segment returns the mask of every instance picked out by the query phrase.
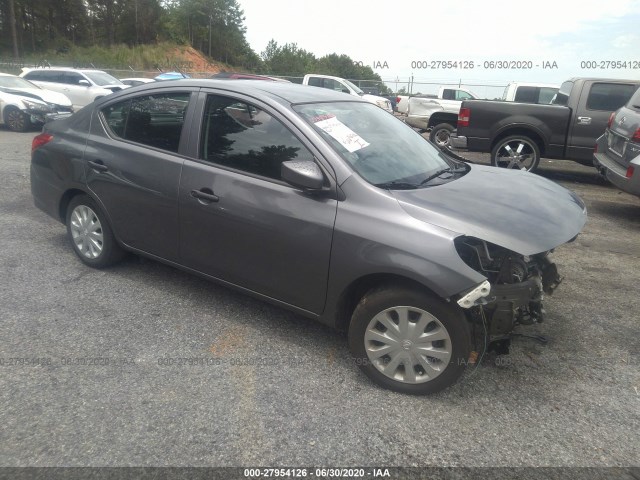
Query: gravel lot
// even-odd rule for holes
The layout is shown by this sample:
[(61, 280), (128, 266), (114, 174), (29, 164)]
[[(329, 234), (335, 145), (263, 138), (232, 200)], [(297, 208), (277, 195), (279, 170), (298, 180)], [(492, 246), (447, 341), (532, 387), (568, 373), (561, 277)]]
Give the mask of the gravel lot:
[[(114, 268), (99, 272), (83, 266), (66, 243), (65, 228), (32, 206), (29, 182), (30, 142), (36, 132), (17, 134), (0, 128), (0, 360), (0, 466), (364, 466), (640, 466), (640, 353), (638, 280), (640, 268), (640, 200), (601, 183), (594, 170), (563, 161), (544, 161), (541, 174), (575, 191), (586, 201), (591, 219), (578, 240), (557, 250), (554, 257), (566, 281), (546, 303), (547, 321), (528, 330), (549, 338), (546, 346), (527, 338), (515, 338), (510, 357), (488, 356), (455, 387), (431, 397), (412, 397), (378, 389), (349, 362), (346, 338), (324, 326), (153, 261), (133, 257)], [(197, 359), (204, 364), (158, 365), (183, 358)]]

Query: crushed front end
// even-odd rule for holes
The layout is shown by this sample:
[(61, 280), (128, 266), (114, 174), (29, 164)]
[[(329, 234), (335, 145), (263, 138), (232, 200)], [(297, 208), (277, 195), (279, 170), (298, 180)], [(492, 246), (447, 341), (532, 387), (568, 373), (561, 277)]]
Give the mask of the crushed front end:
[(507, 249), (473, 237), (462, 236), (455, 240), (456, 249), (462, 260), (469, 266), (488, 279), (470, 291), (463, 293), (458, 300), (458, 304), (465, 309), (472, 320), (480, 320), (485, 323), (490, 348), (502, 353), (508, 353), (509, 340), (516, 325), (529, 325), (543, 322), (545, 312), (543, 306), (544, 295), (552, 293), (562, 280), (555, 265), (549, 258), (550, 251), (529, 256), (521, 255)]

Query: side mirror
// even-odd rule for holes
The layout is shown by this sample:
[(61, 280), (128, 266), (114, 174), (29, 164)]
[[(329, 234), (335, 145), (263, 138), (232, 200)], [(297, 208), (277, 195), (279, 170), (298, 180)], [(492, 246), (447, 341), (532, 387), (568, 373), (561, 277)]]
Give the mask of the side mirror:
[(79, 85), (88, 87), (91, 86), (90, 82), (86, 80), (82, 79), (78, 82)]
[(281, 176), (283, 180), (295, 187), (312, 190), (321, 190), (324, 185), (324, 176), (318, 165), (313, 161), (308, 160), (304, 161), (295, 160), (283, 161), (281, 167)]

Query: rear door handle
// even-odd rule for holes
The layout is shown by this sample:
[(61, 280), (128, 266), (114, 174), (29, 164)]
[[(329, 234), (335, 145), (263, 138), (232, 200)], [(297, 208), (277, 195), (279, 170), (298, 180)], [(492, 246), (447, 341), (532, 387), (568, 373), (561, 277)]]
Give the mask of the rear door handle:
[(591, 123), (592, 118), (590, 117), (584, 117), (580, 116), (578, 117), (577, 118), (577, 123), (583, 125), (590, 125)]
[(203, 188), (199, 190), (192, 190), (190, 194), (193, 197), (206, 203), (219, 202), (219, 197), (215, 195), (211, 189), (207, 188)]
[(95, 170), (99, 172), (105, 172), (109, 169), (108, 168), (101, 160), (97, 160), (93, 161), (88, 161), (88, 164)]

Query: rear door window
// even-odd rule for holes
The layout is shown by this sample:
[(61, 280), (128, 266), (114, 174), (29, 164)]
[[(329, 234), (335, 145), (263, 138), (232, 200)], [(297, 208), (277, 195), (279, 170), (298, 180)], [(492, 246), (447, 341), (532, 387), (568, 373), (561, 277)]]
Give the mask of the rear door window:
[(58, 71), (53, 70), (40, 70), (28, 72), (25, 76), (28, 80), (42, 81), (47, 82), (62, 83), (62, 73)]
[(530, 103), (537, 103), (539, 90), (537, 87), (529, 86), (518, 86), (516, 92), (514, 100), (515, 102)]
[(123, 139), (172, 152), (177, 153), (183, 129), (185, 112), (189, 103), (190, 92), (174, 92), (141, 96), (106, 106), (101, 110), (101, 114), (108, 128), (112, 134)]
[(586, 104), (587, 109), (591, 110), (610, 111), (614, 111), (626, 104), (636, 89), (636, 86), (629, 84), (607, 83), (594, 83), (590, 89)]

